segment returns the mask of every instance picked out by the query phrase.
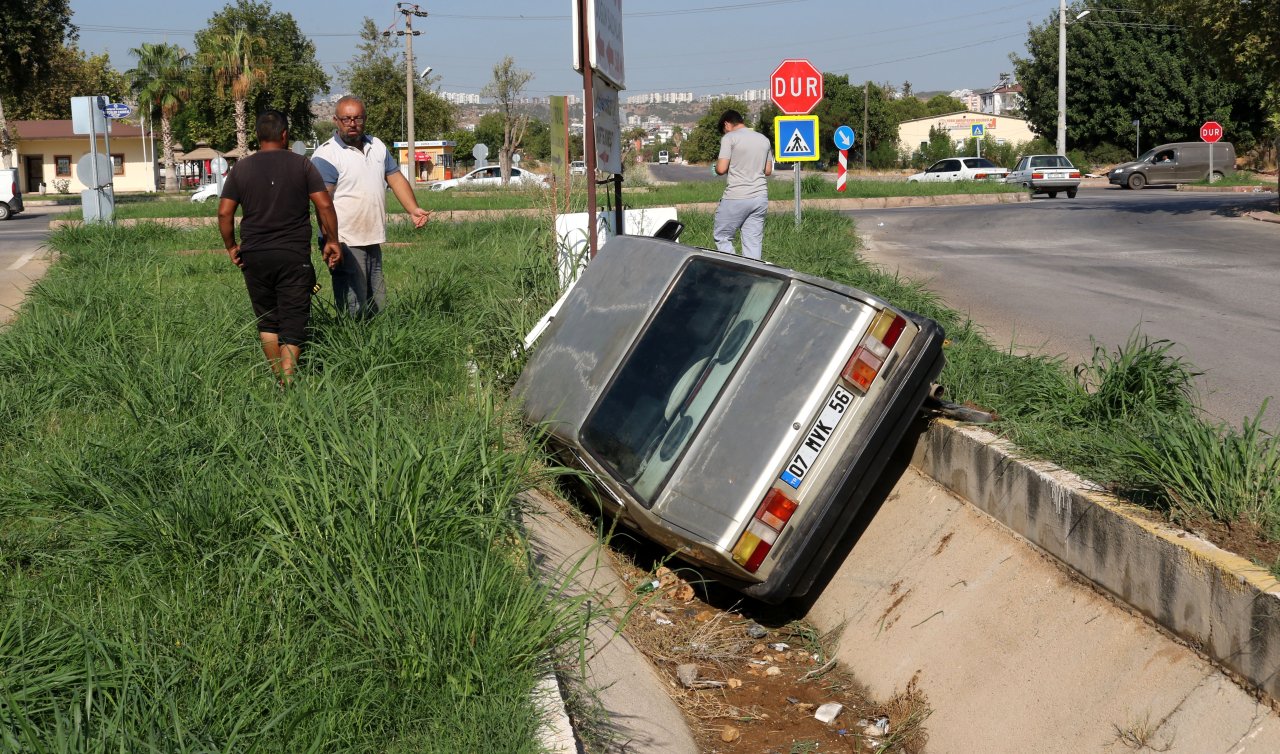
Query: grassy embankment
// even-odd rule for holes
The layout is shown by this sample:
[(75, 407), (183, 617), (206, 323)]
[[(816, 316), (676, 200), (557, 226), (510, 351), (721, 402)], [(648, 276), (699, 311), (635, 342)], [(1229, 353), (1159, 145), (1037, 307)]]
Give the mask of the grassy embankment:
[[(875, 198), (893, 196), (926, 196), (956, 194), (1020, 193), (1022, 188), (998, 183), (977, 182), (908, 184), (904, 181), (850, 180), (846, 192), (837, 192), (832, 181), (813, 173), (806, 173), (802, 187), (802, 198)], [(475, 210), (542, 209), (551, 201), (548, 191), (524, 187), (461, 191), (439, 191), (417, 190), (416, 195), (420, 205), (432, 210)], [(689, 182), (667, 185), (640, 185), (624, 193), (624, 203), (629, 207), (649, 207), (681, 204), (718, 202), (725, 188), (722, 179), (717, 181)], [(121, 219), (184, 217), (216, 217), (217, 201), (211, 200), (194, 204), (185, 193), (181, 198), (169, 198), (162, 195), (135, 195), (119, 197), (115, 215)], [(794, 197), (794, 185), (784, 180), (773, 180), (769, 185), (770, 200), (788, 200)], [(573, 195), (579, 203), (585, 201), (584, 183), (579, 178), (573, 185)], [(599, 202), (603, 206), (612, 194), (612, 187), (602, 185), (599, 189)], [(394, 214), (403, 211), (397, 201), (388, 195), (388, 210)], [(76, 207), (63, 216), (68, 219), (78, 219), (83, 215)]]
[(172, 752), (533, 752), (539, 720), (530, 692), (553, 651), (572, 648), (582, 629), (572, 611), (531, 576), (514, 515), (514, 495), (534, 480), (535, 456), (512, 440), (499, 389), (486, 378), (548, 303), (547, 235), (536, 222), (516, 220), (495, 225), (438, 225), (414, 236), (414, 248), (388, 251), (392, 306), (368, 325), (341, 321), (323, 303), (297, 386), (281, 392), (265, 369), (241, 276), (223, 255), (180, 251), (219, 247), (213, 228), (188, 231), (153, 226), (61, 230), (51, 240), (62, 257), (35, 289), (13, 327), (0, 333), (0, 650), (0, 749), (38, 752), (141, 751)]

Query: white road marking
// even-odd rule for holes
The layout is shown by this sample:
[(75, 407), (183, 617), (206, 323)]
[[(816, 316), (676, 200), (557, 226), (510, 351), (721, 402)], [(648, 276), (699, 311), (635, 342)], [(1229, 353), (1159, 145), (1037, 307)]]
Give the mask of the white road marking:
[(34, 250), (25, 253), (21, 256), (6, 269), (10, 270), (18, 270), (33, 258), (35, 254)]

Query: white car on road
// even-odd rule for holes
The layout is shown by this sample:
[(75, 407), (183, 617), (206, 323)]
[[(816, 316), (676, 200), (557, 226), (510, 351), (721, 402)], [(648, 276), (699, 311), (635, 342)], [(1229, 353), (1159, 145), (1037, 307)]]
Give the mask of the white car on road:
[(220, 187), (216, 182), (206, 184), (202, 186), (193, 193), (190, 200), (193, 202), (203, 202), (208, 199), (213, 198), (218, 198), (220, 195)]
[[(430, 184), (429, 189), (433, 191), (437, 191), (461, 188), (495, 187), (501, 185), (501, 174), (499, 166), (494, 165), (475, 169), (459, 178), (444, 180)], [(537, 186), (544, 186), (548, 185), (547, 177), (519, 168), (512, 167), (509, 185), (518, 186), (532, 185)]]
[(947, 182), (965, 180), (1003, 180), (1009, 171), (996, 165), (986, 158), (974, 157), (954, 157), (940, 160), (929, 167), (926, 171), (909, 176), (907, 182)]

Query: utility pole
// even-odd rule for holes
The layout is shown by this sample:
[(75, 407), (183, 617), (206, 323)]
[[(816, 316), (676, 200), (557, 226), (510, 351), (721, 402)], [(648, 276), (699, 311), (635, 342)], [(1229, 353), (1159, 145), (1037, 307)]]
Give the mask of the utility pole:
[(862, 135), (862, 166), (864, 177), (867, 170), (867, 151), (869, 142), (868, 139), (868, 95), (869, 81), (864, 81), (864, 119)]
[(1059, 41), (1057, 136), (1056, 145), (1057, 153), (1066, 156), (1066, 0), (1059, 0), (1060, 4), (1059, 13)]
[[(412, 17), (426, 18), (429, 14), (421, 9), (416, 3), (398, 2), (396, 8), (405, 18), (405, 30), (394, 32), (398, 36), (406, 36), (406, 96), (407, 148), (408, 176), (411, 186), (416, 185), (417, 175), (416, 147), (414, 113), (415, 78), (412, 45), (413, 37), (423, 32), (412, 30)], [(389, 37), (391, 32), (387, 31), (382, 34)]]

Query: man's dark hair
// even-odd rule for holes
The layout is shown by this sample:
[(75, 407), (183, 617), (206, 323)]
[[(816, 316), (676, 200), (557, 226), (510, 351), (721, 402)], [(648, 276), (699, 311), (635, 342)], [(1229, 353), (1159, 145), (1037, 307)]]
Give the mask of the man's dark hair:
[(718, 130), (723, 132), (725, 124), (731, 124), (735, 126), (744, 123), (743, 115), (734, 109), (729, 109), (724, 112), (720, 118), (718, 124)]
[(283, 140), (284, 134), (288, 127), (287, 115), (275, 109), (262, 112), (257, 118), (255, 127), (257, 139), (260, 143), (265, 141), (278, 142)]

